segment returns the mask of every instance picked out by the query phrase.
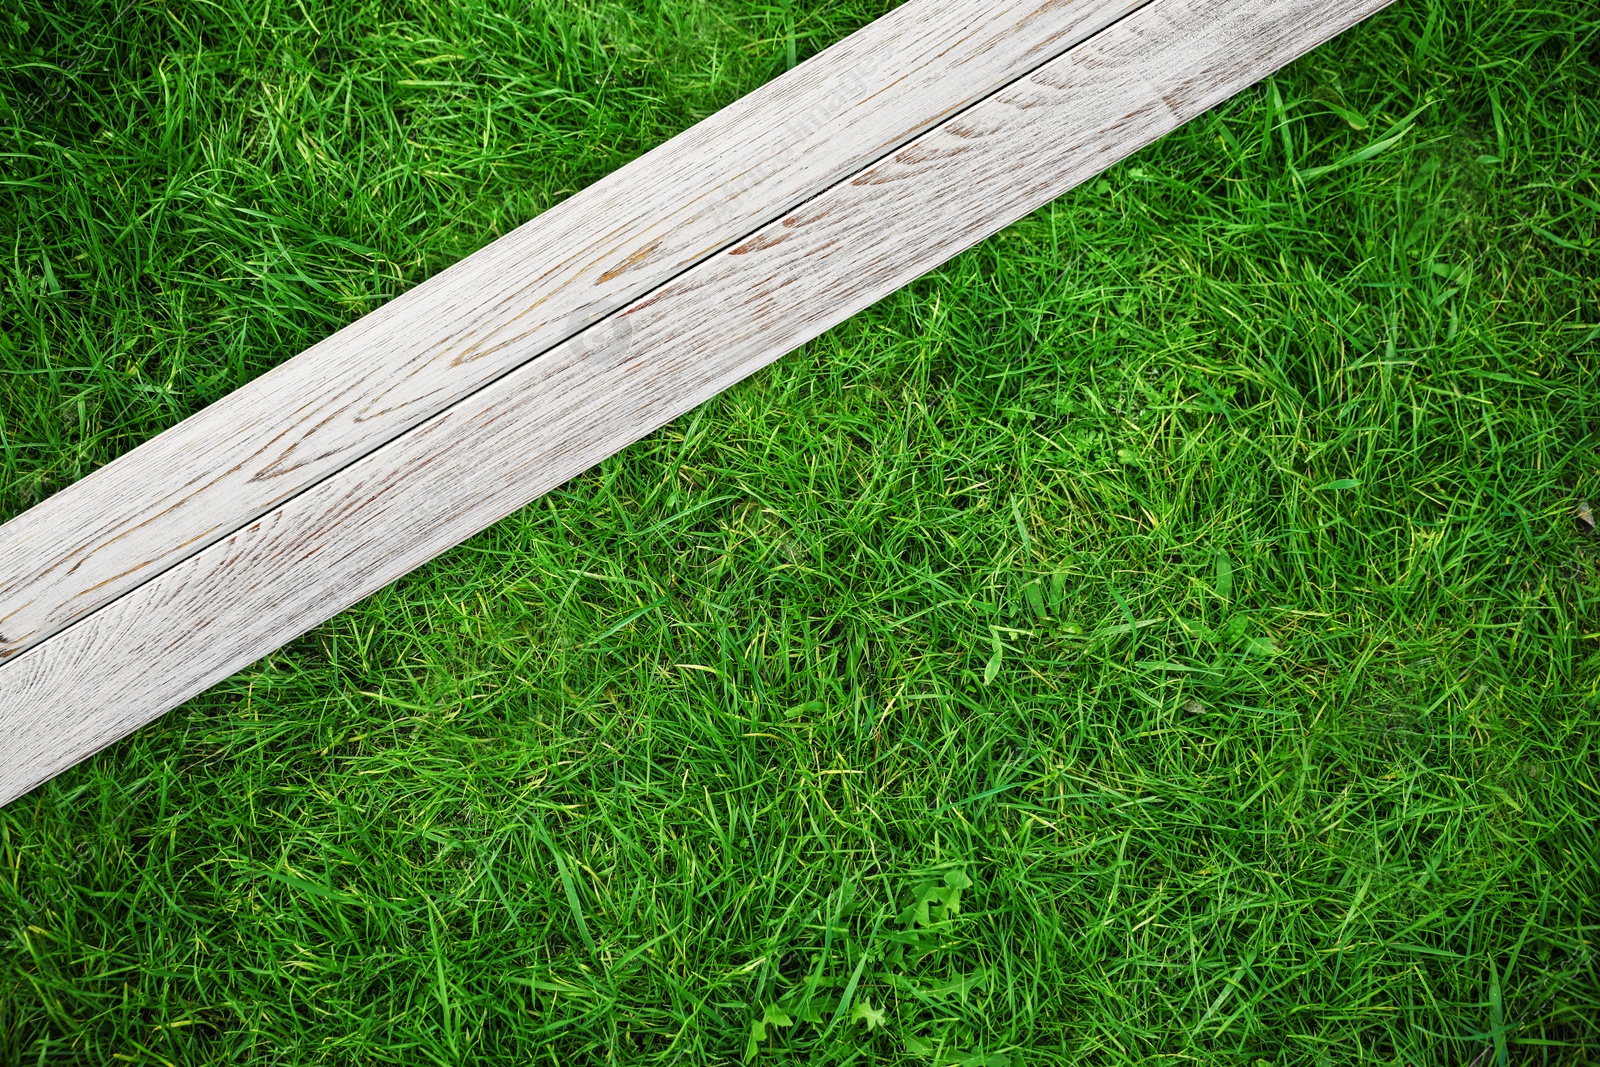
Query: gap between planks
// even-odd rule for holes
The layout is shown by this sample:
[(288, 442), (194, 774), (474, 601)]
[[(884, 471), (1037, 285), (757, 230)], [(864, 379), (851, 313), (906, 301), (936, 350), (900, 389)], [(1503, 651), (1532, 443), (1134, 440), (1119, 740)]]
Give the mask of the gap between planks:
[(622, 311), (521, 366), (0, 667), (0, 736), (6, 737), (6, 765), (0, 769), (0, 802), (9, 801), (630, 443), (1386, 5), (1389, 0), (1154, 0), (1092, 37), (626, 306)]

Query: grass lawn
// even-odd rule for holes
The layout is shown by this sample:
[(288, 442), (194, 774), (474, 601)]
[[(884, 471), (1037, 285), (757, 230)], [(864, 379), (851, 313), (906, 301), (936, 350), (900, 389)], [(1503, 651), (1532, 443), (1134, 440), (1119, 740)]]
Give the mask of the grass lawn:
[[(1594, 0), (1403, 0), (1386, 12), (0, 813), (0, 1065), (268, 1063), (1452, 1064), (1600, 1064), (1600, 540), (1577, 510), (1600, 502), (1600, 20)], [(9, 518), (880, 14), (884, 2), (184, 0), (13, 0), (0, 14), (0, 517)]]

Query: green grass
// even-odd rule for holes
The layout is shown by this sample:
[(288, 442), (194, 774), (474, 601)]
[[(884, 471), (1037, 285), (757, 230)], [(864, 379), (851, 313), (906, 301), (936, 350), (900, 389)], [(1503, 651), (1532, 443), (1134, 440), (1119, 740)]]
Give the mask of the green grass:
[[(1600, 498), (1600, 18), (1591, 0), (1400, 0), (1399, 5), (0, 813), (0, 1063), (560, 1063), (1419, 1064), (1600, 1063), (1600, 542), (1573, 515)], [(885, 5), (666, 0), (594, 5), (20, 0), (1, 14), (0, 516), (10, 517), (869, 20)]]

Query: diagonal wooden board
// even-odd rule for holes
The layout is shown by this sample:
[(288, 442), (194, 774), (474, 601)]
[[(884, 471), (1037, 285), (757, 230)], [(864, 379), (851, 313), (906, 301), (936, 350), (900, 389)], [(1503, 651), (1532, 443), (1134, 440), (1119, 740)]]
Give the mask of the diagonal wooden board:
[(450, 268), (0, 527), (0, 661), (14, 656), (198, 551), (852, 173), (1142, 6), (1149, 0), (914, 0)]
[(1152, 0), (1072, 48), (651, 290), (602, 321), (471, 393), (0, 666), (0, 803), (15, 797), (528, 502), (1382, 7), (1389, 0)]

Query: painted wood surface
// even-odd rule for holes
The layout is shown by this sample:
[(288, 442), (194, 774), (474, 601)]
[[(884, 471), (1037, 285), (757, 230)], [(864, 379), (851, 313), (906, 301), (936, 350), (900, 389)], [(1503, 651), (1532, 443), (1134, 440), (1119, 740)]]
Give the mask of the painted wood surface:
[(913, 0), (452, 267), (48, 499), (0, 528), (0, 662), (151, 578), (670, 278), (1146, 3), (1142, 0)]
[(0, 668), (0, 730), (6, 758), (0, 769), (0, 802), (11, 799), (249, 663), (597, 462), (1386, 5), (1389, 0), (1158, 0), (680, 275), (607, 319), (463, 400)]

